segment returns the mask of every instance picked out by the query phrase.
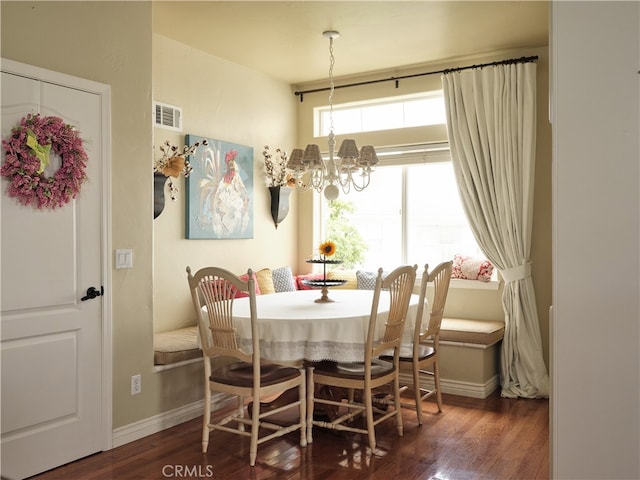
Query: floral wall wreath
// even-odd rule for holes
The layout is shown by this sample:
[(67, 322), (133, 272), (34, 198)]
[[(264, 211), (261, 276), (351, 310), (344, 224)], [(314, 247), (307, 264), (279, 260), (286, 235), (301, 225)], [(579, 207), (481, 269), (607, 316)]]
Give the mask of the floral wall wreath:
[[(64, 205), (76, 197), (80, 190), (81, 185), (87, 178), (85, 170), (88, 156), (83, 147), (83, 142), (75, 128), (67, 124), (60, 117), (29, 114), (22, 118), (18, 126), (13, 128), (9, 139), (1, 141), (7, 157), (0, 170), (0, 174), (10, 180), (8, 195), (17, 198), (19, 202), (25, 205), (35, 205), (38, 209), (47, 208), (54, 209)], [(61, 165), (52, 177), (46, 176), (44, 170), (49, 165), (51, 151), (61, 157)]]

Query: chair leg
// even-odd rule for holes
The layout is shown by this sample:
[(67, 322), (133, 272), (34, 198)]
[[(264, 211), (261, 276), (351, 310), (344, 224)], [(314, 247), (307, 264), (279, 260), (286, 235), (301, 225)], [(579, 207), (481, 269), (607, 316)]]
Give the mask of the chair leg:
[(202, 453), (207, 453), (210, 433), (209, 426), (211, 415), (211, 393), (208, 382), (205, 386), (205, 401), (203, 419), (202, 444)]
[(307, 368), (306, 376), (307, 386), (307, 395), (306, 399), (307, 403), (307, 421), (306, 425), (307, 433), (307, 443), (310, 444), (313, 442), (312, 432), (313, 426), (314, 400), (314, 388), (313, 371), (315, 367), (311, 366)]
[(307, 443), (306, 418), (306, 404), (307, 400), (306, 389), (306, 381), (305, 372), (302, 368), (301, 373), (304, 378), (299, 387), (299, 405), (300, 439), (300, 443), (301, 447), (306, 447)]
[(420, 381), (420, 377), (418, 365), (415, 362), (413, 365), (413, 381), (414, 385), (415, 405), (416, 413), (419, 426), (422, 425), (422, 393)]
[(249, 450), (250, 462), (250, 466), (255, 466), (257, 456), (258, 436), (259, 432), (260, 416), (260, 399), (259, 395), (254, 395), (253, 398), (251, 424), (250, 449)]
[(373, 415), (372, 394), (371, 389), (363, 389), (363, 396), (366, 414), (366, 419), (369, 442), (370, 447), (372, 451), (375, 450), (376, 446), (375, 429)]
[(401, 407), (400, 391), (399, 376), (399, 371), (396, 367), (396, 373), (394, 381), (394, 393), (396, 416), (396, 420), (397, 428), (399, 436), (403, 436), (403, 427)]
[(436, 361), (433, 366), (434, 376), (434, 387), (436, 390), (436, 398), (437, 402), (438, 412), (442, 412), (442, 398), (440, 384), (440, 380), (439, 363), (440, 362)]

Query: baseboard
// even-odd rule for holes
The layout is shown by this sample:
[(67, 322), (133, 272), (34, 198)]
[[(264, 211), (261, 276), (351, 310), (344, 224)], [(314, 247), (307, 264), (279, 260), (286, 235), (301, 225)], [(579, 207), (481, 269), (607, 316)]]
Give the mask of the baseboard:
[[(487, 397), (499, 387), (499, 378), (497, 374), (484, 383), (476, 383), (464, 382), (447, 379), (441, 379), (440, 382), (441, 389), (443, 393), (482, 399)], [(406, 385), (411, 385), (413, 382), (412, 374), (403, 372), (400, 375), (400, 383)], [(428, 389), (429, 385), (433, 386), (433, 381), (429, 378), (423, 380)]]
[[(204, 403), (204, 399), (142, 420), (114, 429), (112, 435), (113, 448), (138, 440), (152, 434), (159, 432), (203, 415)], [(225, 407), (231, 399), (228, 395), (219, 393), (212, 396), (212, 411)]]

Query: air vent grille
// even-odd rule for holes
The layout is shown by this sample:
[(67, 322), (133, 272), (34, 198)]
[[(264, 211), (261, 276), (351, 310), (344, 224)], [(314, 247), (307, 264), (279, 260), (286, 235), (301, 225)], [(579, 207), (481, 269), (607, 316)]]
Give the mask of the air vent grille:
[(158, 127), (178, 131), (182, 131), (182, 109), (179, 107), (154, 101), (154, 124)]

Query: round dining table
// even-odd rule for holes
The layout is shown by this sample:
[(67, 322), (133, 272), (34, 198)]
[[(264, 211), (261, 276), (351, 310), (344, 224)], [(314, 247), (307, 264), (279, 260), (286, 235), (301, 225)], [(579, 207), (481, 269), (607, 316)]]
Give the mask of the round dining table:
[[(318, 290), (303, 290), (261, 295), (256, 295), (256, 303), (260, 340), (261, 357), (274, 362), (289, 363), (329, 360), (339, 362), (355, 362), (364, 360), (364, 348), (372, 305), (373, 290), (337, 289), (330, 291), (331, 302), (316, 302), (320, 294)], [(233, 315), (239, 341), (242, 348), (247, 351), (251, 351), (251, 336), (249, 303), (248, 298), (237, 298), (234, 302)], [(381, 338), (384, 333), (384, 327), (389, 311), (389, 293), (382, 290), (379, 301), (376, 330), (376, 338)], [(414, 294), (411, 299), (402, 342), (411, 343), (419, 297)]]

